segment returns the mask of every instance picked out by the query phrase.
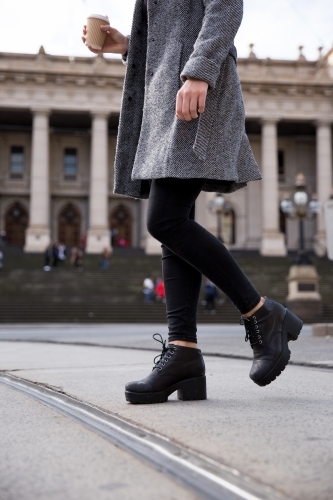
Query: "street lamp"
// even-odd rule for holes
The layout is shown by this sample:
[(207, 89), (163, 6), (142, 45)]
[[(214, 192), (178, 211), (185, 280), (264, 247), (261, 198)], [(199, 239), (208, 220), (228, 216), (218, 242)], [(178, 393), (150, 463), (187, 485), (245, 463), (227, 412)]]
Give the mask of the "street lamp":
[(311, 218), (317, 214), (319, 214), (321, 210), (321, 205), (314, 193), (309, 203), (309, 197), (306, 191), (306, 179), (304, 174), (300, 173), (296, 175), (295, 186), (295, 191), (292, 200), (290, 194), (286, 193), (280, 205), (282, 211), (287, 216), (294, 219), (297, 218), (299, 221), (299, 245), (297, 255), (294, 264), (301, 265), (312, 264), (311, 260), (307, 254), (305, 249), (304, 230), (304, 222), (305, 218)]
[(208, 202), (207, 206), (209, 210), (217, 215), (217, 237), (223, 244), (222, 231), (222, 216), (230, 213), (231, 207), (230, 203), (225, 200), (221, 193), (217, 193), (214, 199)]

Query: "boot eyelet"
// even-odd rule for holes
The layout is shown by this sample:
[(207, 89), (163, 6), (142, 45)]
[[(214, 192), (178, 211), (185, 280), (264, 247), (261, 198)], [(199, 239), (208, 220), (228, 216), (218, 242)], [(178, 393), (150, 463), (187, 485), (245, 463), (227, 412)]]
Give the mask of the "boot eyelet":
[(259, 344), (262, 344), (262, 340), (259, 340)]
[(161, 371), (163, 369), (159, 367), (158, 369)]
[(261, 337), (262, 336), (258, 335), (258, 339), (261, 339)]
[(256, 316), (253, 316), (253, 319), (256, 320)]

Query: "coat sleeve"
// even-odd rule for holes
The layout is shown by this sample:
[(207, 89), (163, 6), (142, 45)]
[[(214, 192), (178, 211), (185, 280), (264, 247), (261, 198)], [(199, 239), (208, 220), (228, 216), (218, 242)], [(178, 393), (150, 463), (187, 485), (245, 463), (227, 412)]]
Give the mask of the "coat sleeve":
[[(127, 65), (128, 60), (127, 62), (128, 50), (127, 48), (126, 54), (122, 55), (122, 60), (123, 64)], [(131, 39), (131, 36), (129, 35), (127, 35), (128, 40), (128, 49), (129, 47)]]
[(194, 49), (190, 57), (180, 75), (183, 82), (190, 78), (202, 80), (207, 82), (211, 89), (215, 87), (222, 65), (234, 43), (234, 39), (241, 23), (243, 15), (243, 0), (203, 0), (205, 11), (201, 30), (194, 45)]

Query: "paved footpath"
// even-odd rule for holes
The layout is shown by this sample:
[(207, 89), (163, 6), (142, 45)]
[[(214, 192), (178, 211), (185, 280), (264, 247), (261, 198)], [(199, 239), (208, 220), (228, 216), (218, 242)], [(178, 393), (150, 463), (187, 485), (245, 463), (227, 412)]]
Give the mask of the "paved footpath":
[[(332, 359), (332, 339), (313, 339), (306, 327), (302, 339), (291, 345), (295, 363), (314, 363), (314, 366), (290, 365), (275, 382), (265, 388), (257, 387), (247, 376), (252, 362), (246, 359), (228, 358), (220, 355), (244, 356), (242, 330), (237, 327), (207, 327), (201, 333), (203, 350), (212, 354), (205, 356), (208, 387), (208, 401), (181, 402), (173, 395), (165, 405), (129, 405), (124, 398), (124, 383), (144, 377), (150, 371), (155, 353), (146, 349), (155, 348), (149, 334), (162, 330), (154, 325), (104, 325), (92, 328), (73, 326), (1, 327), (0, 370), (20, 378), (50, 387), (159, 434), (216, 462), (235, 469), (240, 476), (251, 479), (263, 493), (262, 498), (282, 498), (296, 500), (332, 500), (333, 482), (333, 370), (328, 367)], [(182, 500), (203, 498), (142, 461), (52, 409), (7, 386), (0, 384), (0, 496), (1, 500), (70, 499), (130, 499), (140, 497), (148, 500), (157, 498)], [(89, 342), (97, 345), (72, 345), (76, 342)], [(113, 343), (119, 347), (102, 347)]]

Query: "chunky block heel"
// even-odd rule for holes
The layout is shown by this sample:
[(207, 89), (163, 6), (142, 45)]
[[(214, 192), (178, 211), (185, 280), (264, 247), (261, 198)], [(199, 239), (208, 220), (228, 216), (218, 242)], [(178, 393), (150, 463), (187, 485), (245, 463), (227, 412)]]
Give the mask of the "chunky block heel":
[(303, 322), (295, 315), (289, 310), (287, 308), (283, 326), (283, 330), (287, 335), (288, 341), (293, 341), (297, 340), (303, 326)]
[(203, 377), (198, 377), (186, 380), (180, 383), (181, 387), (178, 388), (177, 393), (178, 399), (186, 401), (193, 400), (202, 400), (207, 399), (206, 382), (206, 376), (201, 376)]
[(254, 356), (253, 364), (250, 373), (250, 378), (258, 385), (262, 387), (268, 385), (280, 375), (288, 364), (291, 354), (289, 348), (288, 342), (297, 340), (304, 323), (294, 314), (290, 310), (286, 309), (283, 305), (266, 298), (264, 304), (256, 311), (254, 315), (248, 318), (242, 318), (245, 325), (246, 333), (245, 341), (250, 341)]
[(171, 344), (165, 347), (165, 342), (159, 334), (155, 334), (153, 338), (162, 344), (162, 353), (154, 358), (155, 365), (149, 375), (145, 378), (140, 380), (127, 383), (125, 389), (125, 396), (127, 401), (134, 404), (150, 404), (167, 402), (169, 396), (176, 392), (179, 400), (203, 400), (207, 399), (206, 388), (205, 365), (201, 352), (199, 349)]

